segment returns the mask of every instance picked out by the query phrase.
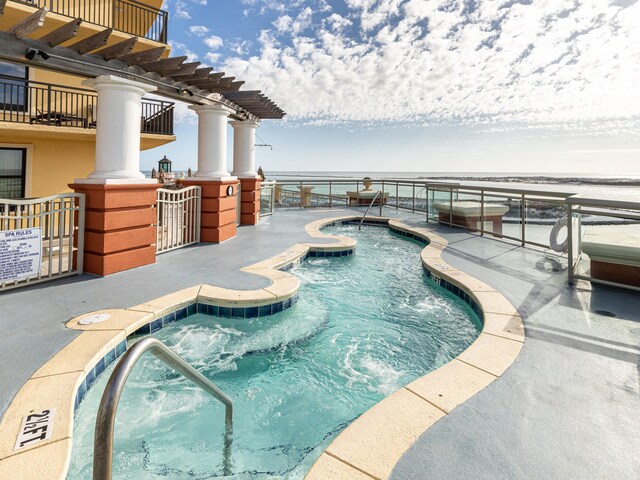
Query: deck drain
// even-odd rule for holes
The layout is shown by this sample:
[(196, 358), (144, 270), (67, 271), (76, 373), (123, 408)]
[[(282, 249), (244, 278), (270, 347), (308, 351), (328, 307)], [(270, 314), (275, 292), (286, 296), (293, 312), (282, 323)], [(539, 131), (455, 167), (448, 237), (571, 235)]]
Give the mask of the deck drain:
[(107, 313), (103, 313), (97, 314), (90, 315), (81, 319), (77, 324), (84, 325), (90, 325), (100, 323), (105, 321), (111, 318), (111, 314)]
[(615, 318), (616, 316), (616, 314), (612, 312), (605, 310), (596, 310), (595, 313), (606, 317), (610, 317)]

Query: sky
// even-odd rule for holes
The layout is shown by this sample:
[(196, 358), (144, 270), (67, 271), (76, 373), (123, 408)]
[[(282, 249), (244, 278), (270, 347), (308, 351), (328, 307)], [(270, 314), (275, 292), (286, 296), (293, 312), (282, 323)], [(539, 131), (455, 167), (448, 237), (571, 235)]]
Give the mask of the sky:
[[(166, 0), (164, 6), (169, 12), (169, 35), (173, 55), (185, 55), (246, 82), (242, 90), (261, 90), (288, 114), (283, 120), (263, 120), (256, 141), (272, 147), (256, 147), (256, 163), (267, 171), (486, 172), (600, 174), (623, 176), (640, 174), (640, 0)], [(149, 169), (165, 154), (175, 162), (174, 169), (197, 168), (197, 117), (179, 102), (176, 117), (177, 142), (142, 153), (142, 168)], [(229, 126), (229, 165), (231, 169), (232, 130)]]

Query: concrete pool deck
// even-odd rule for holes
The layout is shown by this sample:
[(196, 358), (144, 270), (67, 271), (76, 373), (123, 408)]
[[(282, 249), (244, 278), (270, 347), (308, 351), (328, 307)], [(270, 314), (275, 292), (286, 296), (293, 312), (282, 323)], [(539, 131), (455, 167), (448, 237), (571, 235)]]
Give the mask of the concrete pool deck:
[[(442, 256), (447, 262), (502, 291), (516, 305), (525, 319), (528, 337), (521, 355), (504, 376), (448, 415), (421, 436), (396, 467), (390, 478), (538, 478), (631, 477), (639, 464), (633, 453), (640, 445), (638, 376), (640, 295), (612, 289), (571, 289), (566, 286), (566, 271), (553, 272), (543, 252), (431, 224), (431, 228), (450, 242)], [(1, 318), (4, 335), (0, 343), (0, 362), (13, 368), (3, 368), (0, 377), (2, 388), (0, 409), (3, 413), (14, 394), (32, 373), (79, 333), (63, 327), (68, 319), (95, 309), (128, 307), (203, 282), (223, 287), (245, 289), (265, 287), (269, 280), (238, 271), (242, 267), (272, 256), (298, 242), (322, 242), (309, 236), (302, 227), (313, 220), (342, 214), (337, 210), (280, 211), (254, 228), (240, 229), (238, 237), (224, 244), (195, 247), (159, 256), (157, 264), (101, 279), (85, 275), (3, 294)], [(401, 215), (404, 222), (424, 226), (419, 216)], [(615, 312), (617, 319), (595, 314), (595, 309)], [(396, 212), (385, 208), (387, 217)]]

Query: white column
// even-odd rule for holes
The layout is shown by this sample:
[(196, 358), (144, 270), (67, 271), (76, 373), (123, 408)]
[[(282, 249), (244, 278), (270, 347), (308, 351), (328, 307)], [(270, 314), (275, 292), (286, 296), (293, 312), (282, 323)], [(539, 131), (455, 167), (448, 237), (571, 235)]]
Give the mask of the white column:
[(193, 105), (188, 107), (197, 113), (198, 117), (198, 169), (194, 176), (203, 179), (219, 180), (222, 181), (234, 179), (228, 171), (226, 167), (227, 159), (227, 133), (228, 117), (231, 112), (229, 108), (219, 104), (208, 105)]
[(96, 128), (96, 147), (95, 170), (89, 174), (87, 179), (79, 179), (76, 183), (145, 183), (149, 181), (140, 171), (140, 145), (142, 109), (141, 102), (142, 96), (148, 92), (155, 91), (156, 87), (143, 83), (111, 75), (104, 75), (93, 79), (85, 80), (82, 84), (95, 90), (98, 94)]
[(234, 130), (233, 165), (233, 175), (239, 178), (257, 178), (255, 163), (255, 140), (256, 130), (259, 122), (250, 120), (244, 121), (234, 121), (230, 122)]

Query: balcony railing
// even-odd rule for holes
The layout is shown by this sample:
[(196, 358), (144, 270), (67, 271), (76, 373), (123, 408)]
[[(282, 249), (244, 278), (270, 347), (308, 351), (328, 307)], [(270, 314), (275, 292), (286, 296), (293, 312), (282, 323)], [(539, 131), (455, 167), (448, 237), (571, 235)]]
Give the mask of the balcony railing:
[(52, 12), (74, 18), (80, 18), (85, 22), (111, 28), (115, 30), (167, 44), (168, 12), (148, 6), (135, 0), (17, 0), (17, 1), (40, 8), (46, 7)]
[[(97, 124), (97, 95), (91, 90), (68, 87), (60, 85), (31, 81), (19, 80), (0, 75), (0, 121), (4, 122), (72, 127), (79, 128), (95, 128)], [(142, 100), (141, 132), (145, 133), (165, 135), (173, 135), (173, 117), (174, 103), (165, 101), (150, 99)]]

